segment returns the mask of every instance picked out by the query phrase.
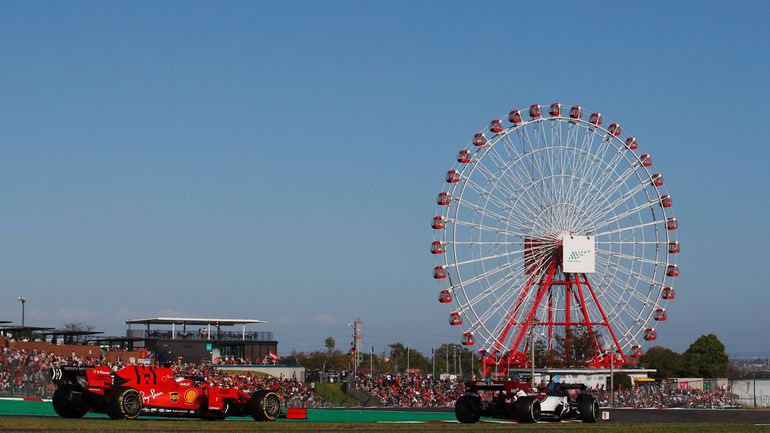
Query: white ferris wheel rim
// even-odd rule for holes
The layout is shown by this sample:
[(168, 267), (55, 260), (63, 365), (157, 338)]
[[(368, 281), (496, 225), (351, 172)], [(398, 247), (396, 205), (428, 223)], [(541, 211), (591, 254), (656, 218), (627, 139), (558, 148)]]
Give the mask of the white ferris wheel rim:
[[(462, 316), (466, 329), (478, 339), (482, 350), (494, 347), (508, 349), (511, 341), (500, 341), (499, 332), (509, 318), (505, 312), (526, 282), (523, 249), (508, 249), (513, 246), (524, 247), (525, 238), (547, 239), (568, 234), (596, 236), (597, 273), (592, 274), (597, 299), (606, 309), (609, 320), (619, 335), (619, 350), (642, 344), (641, 335), (649, 328), (656, 310), (665, 308), (667, 301), (660, 292), (670, 278), (666, 274), (667, 265), (675, 264), (675, 256), (668, 252), (667, 244), (676, 240), (676, 232), (666, 229), (666, 221), (672, 217), (670, 209), (659, 205), (661, 197), (667, 196), (665, 186), (652, 185), (653, 170), (641, 163), (642, 154), (626, 146), (622, 135), (612, 135), (608, 129), (585, 120), (561, 116), (542, 116), (504, 127), (503, 131), (491, 135), (485, 145), (477, 147), (470, 143), (466, 149), (473, 149), (471, 162), (454, 164), (461, 180), (441, 189), (449, 194), (451, 203), (438, 213), (446, 219), (447, 228), (438, 232), (438, 240), (447, 246), (441, 265), (447, 269), (457, 313)], [(525, 297), (525, 302), (534, 302), (534, 293)], [(463, 230), (478, 237), (458, 234)], [(487, 268), (495, 260), (498, 266)]]

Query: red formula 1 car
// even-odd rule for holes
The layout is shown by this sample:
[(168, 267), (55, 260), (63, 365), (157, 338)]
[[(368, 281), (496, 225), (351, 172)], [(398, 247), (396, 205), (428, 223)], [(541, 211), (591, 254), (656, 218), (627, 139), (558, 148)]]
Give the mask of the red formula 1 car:
[(105, 366), (89, 367), (64, 367), (51, 369), (51, 376), (57, 387), (52, 399), (54, 410), (61, 416), (67, 418), (80, 418), (90, 411), (107, 414), (111, 419), (132, 419), (144, 414), (153, 416), (186, 417), (208, 419), (223, 419), (228, 416), (250, 416), (259, 421), (273, 421), (280, 415), (281, 400), (275, 392), (268, 390), (259, 390), (250, 395), (237, 389), (212, 386), (197, 377), (175, 377), (171, 368), (160, 368), (130, 365), (114, 372)]
[(516, 420), (521, 423), (532, 423), (542, 420), (554, 421), (569, 420), (579, 420), (589, 423), (596, 422), (599, 416), (599, 406), (596, 398), (587, 393), (585, 385), (579, 384), (554, 384), (550, 393), (541, 392), (532, 388), (528, 382), (523, 380), (482, 380), (466, 382), (466, 393), (457, 400), (455, 407), (456, 418), (463, 423), (473, 423), (479, 421), (480, 416)]

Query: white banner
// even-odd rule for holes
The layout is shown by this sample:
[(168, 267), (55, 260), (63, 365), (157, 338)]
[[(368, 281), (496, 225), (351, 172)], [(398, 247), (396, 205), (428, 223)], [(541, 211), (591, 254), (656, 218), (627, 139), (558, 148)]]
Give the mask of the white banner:
[(595, 272), (595, 239), (590, 236), (565, 236), (563, 239), (563, 271), (567, 273), (591, 273)]

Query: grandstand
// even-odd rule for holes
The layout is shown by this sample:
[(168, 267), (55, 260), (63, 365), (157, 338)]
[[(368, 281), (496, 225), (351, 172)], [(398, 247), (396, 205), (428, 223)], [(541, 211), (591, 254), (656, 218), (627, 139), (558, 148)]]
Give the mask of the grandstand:
[[(128, 326), (126, 336), (133, 350), (144, 350), (154, 353), (158, 362), (176, 362), (181, 357), (184, 362), (209, 362), (218, 363), (224, 360), (232, 360), (239, 363), (254, 364), (260, 363), (272, 353), (276, 355), (278, 342), (274, 340), (272, 332), (247, 330), (247, 326), (265, 323), (261, 320), (245, 319), (184, 318), (157, 317), (157, 318), (132, 319), (125, 322)], [(236, 331), (222, 329), (239, 325), (241, 329)], [(132, 325), (141, 325), (143, 329), (132, 329)]]

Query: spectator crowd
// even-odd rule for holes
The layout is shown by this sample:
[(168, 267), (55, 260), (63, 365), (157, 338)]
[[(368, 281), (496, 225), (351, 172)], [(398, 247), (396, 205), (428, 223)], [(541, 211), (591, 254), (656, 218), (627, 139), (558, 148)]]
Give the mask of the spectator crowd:
[[(123, 366), (121, 362), (114, 363), (102, 363), (98, 357), (59, 356), (54, 354), (3, 346), (0, 350), (0, 396), (15, 397), (31, 397), (50, 398), (55, 390), (48, 371), (53, 367), (59, 367), (64, 365), (83, 366), (106, 365), (115, 370)], [(275, 378), (269, 377), (259, 378), (248, 373), (228, 374), (218, 370), (209, 364), (200, 364), (189, 363), (172, 366), (178, 376), (196, 376), (213, 386), (234, 387), (249, 393), (266, 388), (273, 390), (283, 397), (285, 405), (289, 407), (322, 407), (325, 402), (311, 389), (295, 379)]]
[[(351, 381), (347, 385), (369, 394), (374, 402), (382, 406), (408, 408), (433, 407), (452, 407), (457, 399), (464, 391), (464, 379), (460, 377), (451, 379), (440, 379), (421, 373), (394, 373), (375, 375), (364, 374)], [(47, 369), (64, 365), (88, 366), (101, 364), (98, 357), (61, 356), (37, 351), (3, 347), (0, 351), (0, 396), (49, 398), (55, 389)], [(314, 388), (293, 378), (258, 377), (249, 373), (228, 373), (216, 368), (210, 364), (185, 363), (172, 366), (178, 376), (194, 376), (215, 386), (239, 388), (248, 393), (265, 388), (274, 390), (283, 396), (285, 405), (289, 407), (322, 407), (331, 405), (315, 392)], [(723, 408), (740, 406), (739, 402), (731, 392), (729, 387), (718, 387), (712, 390), (682, 389), (661, 384), (648, 384), (615, 391), (614, 396), (614, 407), (653, 408)], [(601, 406), (610, 406), (610, 392), (603, 387), (590, 390), (599, 400)], [(104, 363), (115, 370), (123, 366), (119, 360), (116, 364)]]
[[(662, 384), (652, 384), (648, 385), (637, 386), (627, 389), (619, 389), (614, 392), (614, 407), (647, 408), (721, 408), (736, 407), (741, 404), (732, 393), (725, 387), (719, 387), (714, 390), (702, 390), (691, 388), (680, 389)], [(610, 391), (601, 387), (590, 392), (599, 399), (600, 407), (610, 406)]]
[(400, 374), (386, 374), (375, 377), (368, 375), (361, 376), (353, 383), (355, 387), (368, 393), (377, 399), (380, 405), (392, 407), (453, 407), (455, 402), (464, 392), (464, 380), (460, 378), (454, 380), (448, 379), (437, 379), (421, 373), (404, 373)]

